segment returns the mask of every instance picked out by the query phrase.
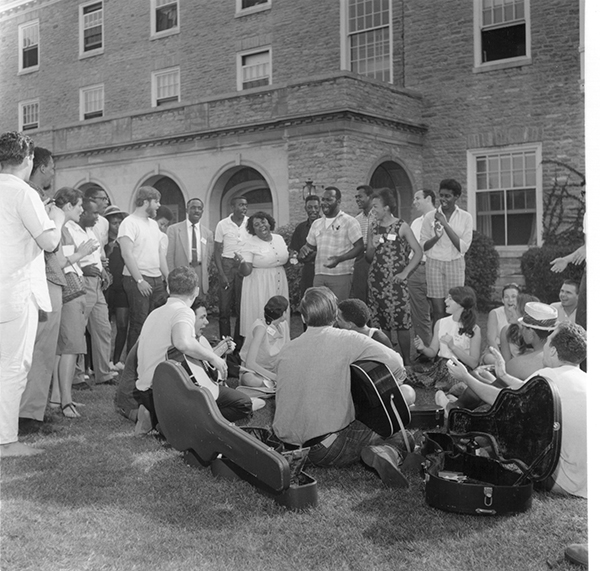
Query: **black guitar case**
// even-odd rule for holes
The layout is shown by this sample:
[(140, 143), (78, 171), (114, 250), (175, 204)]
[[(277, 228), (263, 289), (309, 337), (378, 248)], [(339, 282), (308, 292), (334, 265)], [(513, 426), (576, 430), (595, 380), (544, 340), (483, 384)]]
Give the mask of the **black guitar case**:
[(426, 457), (425, 486), (425, 498), (428, 505), (448, 511), (477, 515), (503, 515), (527, 511), (532, 504), (533, 482), (544, 480), (553, 473), (559, 460), (561, 443), (561, 406), (557, 389), (543, 377), (537, 376), (517, 390), (503, 389), (488, 412), (474, 412), (463, 409), (453, 409), (449, 412), (447, 433), (426, 433), (422, 454)]

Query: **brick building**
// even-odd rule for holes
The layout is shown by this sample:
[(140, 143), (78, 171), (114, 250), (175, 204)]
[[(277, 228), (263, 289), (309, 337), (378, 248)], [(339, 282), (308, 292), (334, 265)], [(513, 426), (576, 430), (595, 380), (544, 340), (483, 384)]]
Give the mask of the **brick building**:
[(204, 222), (212, 228), (227, 213), (230, 197), (245, 194), (252, 209), (270, 209), (279, 225), (302, 219), (306, 180), (312, 180), (318, 191), (331, 183), (343, 189), (345, 210), (355, 214), (354, 189), (359, 183), (394, 187), (400, 199), (400, 216), (410, 220), (412, 193), (421, 186), (436, 190), (441, 178), (454, 177), (464, 185), (461, 205), (473, 214), (477, 229), (493, 237), (503, 259), (503, 280), (517, 272), (519, 255), (530, 245), (541, 244), (545, 197), (558, 179), (579, 183), (579, 179), (557, 162), (584, 171), (582, 0), (464, 0), (460, 2), (421, 0), (330, 0), (295, 2), (287, 0), (14, 0), (0, 6), (0, 122), (3, 130), (23, 129), (56, 156), (56, 187), (98, 185), (107, 191), (113, 203), (131, 211), (135, 190), (145, 183), (155, 185), (181, 220), (186, 199), (199, 195), (206, 203)]

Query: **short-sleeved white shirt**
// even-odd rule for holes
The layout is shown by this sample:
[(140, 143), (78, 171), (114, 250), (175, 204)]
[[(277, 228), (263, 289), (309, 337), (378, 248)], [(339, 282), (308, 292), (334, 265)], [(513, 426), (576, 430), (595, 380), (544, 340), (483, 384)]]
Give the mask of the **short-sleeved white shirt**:
[(214, 241), (223, 244), (222, 255), (223, 258), (234, 258), (235, 253), (240, 253), (243, 245), (250, 235), (247, 231), (247, 225), (248, 217), (244, 217), (243, 223), (239, 226), (232, 220), (232, 214), (230, 216), (220, 221), (217, 225), (215, 232)]
[[(133, 255), (137, 263), (138, 268), (141, 274), (150, 277), (161, 277), (160, 258), (161, 240), (164, 235), (160, 230), (156, 221), (149, 218), (144, 218), (133, 214), (126, 217), (120, 225), (118, 235), (119, 243), (121, 238), (126, 237), (130, 238), (133, 243)], [(131, 273), (125, 264), (122, 275), (131, 276)]]
[(91, 239), (98, 245), (98, 248), (93, 252), (84, 257), (79, 261), (78, 265), (82, 268), (86, 266), (93, 265), (102, 271), (101, 253), (100, 242), (96, 234), (93, 230), (94, 227), (84, 230), (80, 225), (73, 221), (67, 221), (65, 225), (68, 229), (74, 241), (76, 250), (84, 243)]
[(108, 242), (109, 227), (109, 223), (107, 219), (100, 214), (96, 223), (92, 228), (93, 231), (101, 246), (102, 251)]

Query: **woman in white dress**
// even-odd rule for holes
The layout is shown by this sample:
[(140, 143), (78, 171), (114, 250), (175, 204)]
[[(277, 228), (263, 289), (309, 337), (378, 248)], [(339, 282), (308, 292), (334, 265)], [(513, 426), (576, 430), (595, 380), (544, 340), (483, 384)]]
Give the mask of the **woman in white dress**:
[(492, 355), (489, 351), (490, 346), (500, 351), (501, 333), (502, 329), (511, 323), (516, 323), (519, 316), (517, 308), (517, 300), (518, 296), (521, 292), (520, 287), (514, 283), (509, 283), (504, 286), (502, 290), (502, 301), (503, 305), (490, 311), (488, 316), (487, 333), (487, 340), (488, 348), (484, 354), (482, 360), (484, 364), (493, 364), (495, 361)]
[[(247, 224), (247, 230), (251, 236), (244, 244), (241, 251), (242, 260), (239, 271), (244, 276), (242, 288), (240, 314), (240, 335), (246, 337), (250, 335), (254, 322), (263, 315), (264, 306), (271, 297), (278, 295), (289, 298), (288, 282), (283, 265), (288, 261), (289, 254), (287, 246), (282, 236), (272, 233), (275, 227), (275, 220), (268, 214), (264, 212), (258, 212), (249, 217)], [(286, 319), (289, 325), (289, 311), (286, 311)]]

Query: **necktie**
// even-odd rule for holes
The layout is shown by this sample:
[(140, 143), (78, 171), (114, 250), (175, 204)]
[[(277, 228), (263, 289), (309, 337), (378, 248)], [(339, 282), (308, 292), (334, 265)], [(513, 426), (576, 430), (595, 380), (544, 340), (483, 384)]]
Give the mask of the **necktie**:
[(198, 258), (197, 241), (196, 230), (195, 224), (192, 224), (192, 256), (191, 265), (196, 267), (199, 263)]

